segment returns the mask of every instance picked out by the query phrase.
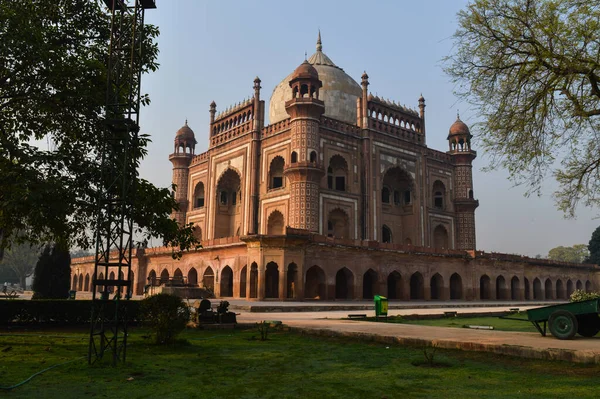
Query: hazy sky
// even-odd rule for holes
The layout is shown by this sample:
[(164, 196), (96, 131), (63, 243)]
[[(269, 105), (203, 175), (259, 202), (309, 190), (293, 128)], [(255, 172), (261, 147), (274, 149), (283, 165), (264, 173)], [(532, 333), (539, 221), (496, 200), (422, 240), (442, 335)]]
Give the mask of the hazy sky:
[[(358, 82), (363, 71), (368, 72), (371, 92), (414, 108), (421, 92), (426, 100), (426, 126), (428, 147), (447, 152), (447, 133), (459, 109), (461, 120), (473, 124), (478, 119), (466, 103), (459, 102), (453, 94), (453, 86), (441, 69), (441, 59), (452, 52), (452, 35), (456, 28), (456, 13), (468, 3), (462, 0), (442, 1), (372, 1), (328, 0), (295, 2), (276, 0), (247, 1), (157, 0), (157, 9), (146, 12), (146, 21), (159, 26), (160, 70), (143, 78), (143, 91), (150, 95), (152, 104), (142, 110), (141, 123), (142, 132), (152, 135), (148, 158), (142, 163), (141, 175), (159, 186), (169, 186), (173, 172), (167, 156), (173, 151), (174, 134), (187, 119), (197, 138), (196, 154), (208, 149), (209, 105), (213, 99), (219, 111), (252, 95), (253, 79), (258, 75), (262, 81), (261, 98), (268, 102), (274, 87), (304, 60), (305, 50), (309, 56), (314, 53), (317, 33), (321, 28), (324, 53)], [(475, 147), (479, 155), (474, 164), (474, 194), (481, 204), (476, 212), (477, 246), (480, 250), (546, 256), (549, 249), (561, 245), (587, 244), (595, 228), (599, 226), (598, 210), (579, 208), (577, 220), (566, 220), (555, 207), (551, 194), (556, 189), (551, 177), (546, 180), (543, 197), (524, 197), (525, 188), (513, 187), (506, 172), (484, 173), (480, 169), (488, 164), (482, 150)]]

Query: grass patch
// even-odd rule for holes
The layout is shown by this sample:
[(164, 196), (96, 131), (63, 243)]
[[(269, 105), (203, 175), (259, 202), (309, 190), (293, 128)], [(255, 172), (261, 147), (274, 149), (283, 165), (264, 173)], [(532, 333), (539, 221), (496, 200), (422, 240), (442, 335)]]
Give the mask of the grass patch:
[(286, 332), (271, 332), (267, 341), (251, 340), (258, 333), (254, 330), (205, 331), (189, 330), (180, 335), (186, 341), (167, 346), (157, 346), (142, 338), (146, 331), (135, 329), (130, 336), (127, 364), (112, 368), (108, 362), (88, 366), (83, 356), (87, 354), (88, 334), (76, 331), (42, 335), (38, 332), (11, 336), (0, 334), (0, 384), (4, 386), (15, 384), (52, 365), (75, 359), (81, 359), (50, 370), (6, 394), (9, 398), (24, 398), (125, 397), (129, 399), (162, 397), (217, 398), (408, 398), (416, 397), (507, 398), (525, 396), (533, 398), (597, 397), (599, 367), (519, 359), (490, 354), (462, 352), (436, 349), (434, 362), (445, 367), (424, 367), (424, 349), (359, 342), (347, 339), (315, 337)]
[[(505, 319), (497, 317), (447, 317), (431, 319), (409, 319), (402, 317), (391, 316), (387, 318), (387, 322), (394, 323), (412, 324), (443, 327), (462, 328), (466, 325), (491, 326), (496, 330), (522, 332), (534, 332), (539, 334), (533, 325), (529, 322)], [(523, 320), (526, 320), (526, 316), (522, 315), (512, 316), (513, 317), (523, 317)], [(363, 320), (375, 321), (375, 318), (369, 318)]]

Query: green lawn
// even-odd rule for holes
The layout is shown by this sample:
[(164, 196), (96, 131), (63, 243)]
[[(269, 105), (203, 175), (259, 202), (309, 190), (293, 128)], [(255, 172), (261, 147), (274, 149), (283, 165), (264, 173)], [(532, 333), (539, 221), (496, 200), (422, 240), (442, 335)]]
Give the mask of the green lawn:
[(425, 397), (466, 398), (518, 397), (539, 398), (581, 398), (598, 396), (600, 367), (553, 362), (534, 361), (486, 354), (439, 350), (435, 353), (435, 361), (446, 365), (442, 367), (414, 366), (424, 362), (423, 349), (360, 342), (335, 338), (320, 338), (284, 332), (273, 333), (266, 342), (251, 338), (260, 336), (256, 331), (187, 331), (182, 335), (189, 343), (166, 347), (151, 346), (142, 336), (145, 332), (135, 329), (130, 336), (127, 364), (114, 368), (102, 363), (89, 367), (83, 357), (87, 352), (87, 332), (41, 332), (10, 336), (0, 332), (0, 386), (13, 385), (50, 366), (71, 360), (76, 361), (51, 369), (12, 391), (0, 395), (9, 398), (212, 398), (399, 398)]
[[(445, 327), (464, 328), (465, 325), (488, 326), (492, 326), (496, 330), (510, 331), (527, 332), (538, 332), (530, 322), (504, 319), (500, 319), (499, 317), (447, 317), (435, 319), (408, 319), (400, 317), (389, 317), (388, 322), (423, 325)], [(515, 315), (509, 317), (518, 317), (526, 320), (526, 315)], [(369, 320), (375, 321), (375, 318), (369, 318)]]

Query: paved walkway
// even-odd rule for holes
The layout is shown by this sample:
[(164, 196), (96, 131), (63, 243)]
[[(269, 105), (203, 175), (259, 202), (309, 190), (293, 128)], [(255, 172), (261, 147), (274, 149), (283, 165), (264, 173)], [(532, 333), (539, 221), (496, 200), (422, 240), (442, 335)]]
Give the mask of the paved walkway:
[[(558, 340), (549, 334), (544, 338), (538, 333), (511, 332), (492, 330), (477, 330), (390, 323), (379, 323), (351, 320), (340, 320), (348, 315), (349, 311), (339, 311), (299, 312), (277, 312), (261, 313), (241, 311), (237, 321), (241, 323), (251, 323), (266, 320), (280, 320), (292, 329), (314, 335), (351, 337), (390, 344), (421, 345), (434, 345), (443, 348), (490, 352), (529, 358), (600, 364), (600, 337), (589, 338), (577, 337), (572, 340)], [(474, 312), (495, 312), (508, 309), (515, 306), (506, 304), (502, 307), (454, 308), (394, 309), (389, 312), (390, 315), (423, 314), (442, 314), (447, 311), (456, 311), (462, 314)], [(365, 312), (370, 316), (374, 315), (373, 311)], [(528, 307), (520, 307), (522, 311)]]

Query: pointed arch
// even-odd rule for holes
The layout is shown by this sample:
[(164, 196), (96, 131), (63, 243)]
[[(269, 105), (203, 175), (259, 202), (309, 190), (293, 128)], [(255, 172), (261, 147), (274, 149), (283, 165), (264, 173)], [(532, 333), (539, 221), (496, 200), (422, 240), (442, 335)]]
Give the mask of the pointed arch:
[(174, 271), (172, 282), (173, 285), (183, 285), (184, 282), (183, 275), (182, 271), (178, 268)]
[(437, 226), (436, 226), (433, 232), (433, 247), (435, 248), (444, 249), (448, 249), (449, 247), (448, 242), (449, 244), (448, 233), (446, 229), (443, 225), (439, 225)]
[(566, 299), (566, 293), (564, 285), (561, 279), (557, 279), (556, 284), (556, 299)]
[(304, 295), (305, 299), (320, 299), (322, 300), (327, 299), (326, 294), (326, 278), (325, 273), (322, 268), (316, 265), (314, 265), (306, 271), (306, 276), (304, 290), (305, 291)]
[(328, 236), (340, 238), (350, 238), (350, 233), (349, 218), (346, 212), (339, 208), (335, 208), (329, 213), (328, 218)]
[(393, 238), (392, 231), (388, 226), (384, 224), (382, 227), (382, 242), (385, 243), (391, 243), (393, 242)]
[(410, 279), (410, 300), (424, 300), (424, 282), (422, 274), (419, 272), (415, 272)]
[(544, 288), (545, 298), (546, 300), (550, 299), (554, 299), (553, 292), (553, 286), (552, 282), (550, 278), (547, 278), (545, 281)]
[(90, 277), (89, 273), (86, 273), (84, 281), (84, 291), (90, 291)]
[(531, 291), (530, 284), (529, 280), (525, 277), (524, 278), (524, 286), (525, 296), (525, 300), (531, 300)]
[(187, 280), (188, 284), (194, 287), (196, 287), (198, 284), (198, 275), (197, 270), (193, 267), (191, 267), (187, 275)]
[(243, 212), (239, 210), (242, 201), (238, 201), (238, 197), (241, 197), (241, 184), (242, 180), (238, 171), (230, 166), (222, 173), (218, 180), (216, 192), (218, 196), (218, 204), (215, 208), (215, 238), (230, 237), (236, 235), (237, 230), (240, 225)]
[(233, 272), (231, 268), (227, 264), (222, 270), (220, 274), (220, 297), (233, 297)]
[(270, 262), (266, 265), (265, 278), (265, 298), (279, 298), (279, 268), (277, 262)]
[(430, 282), (430, 298), (433, 300), (439, 300), (443, 299), (443, 287), (444, 285), (443, 278), (438, 272), (431, 277)]
[(203, 208), (205, 203), (205, 194), (204, 183), (202, 182), (198, 182), (195, 187), (194, 191), (193, 202), (193, 208)]
[(535, 300), (539, 300), (543, 299), (542, 291), (542, 287), (541, 282), (539, 279), (540, 278), (535, 278), (533, 282), (533, 299)]
[(579, 280), (577, 280), (576, 284), (576, 288), (577, 290), (581, 290), (583, 289), (583, 285), (581, 281)]
[(285, 186), (283, 171), (285, 166), (285, 162), (282, 156), (277, 156), (272, 159), (269, 168), (269, 182), (268, 189), (271, 190), (281, 188)]
[(158, 285), (157, 276), (155, 271), (153, 270), (151, 270), (148, 275), (147, 281), (148, 279), (148, 284), (154, 286)]
[(569, 279), (567, 281), (567, 297), (570, 297), (571, 295), (574, 291), (575, 290), (573, 282)]
[(589, 293), (590, 292), (592, 292), (592, 285), (590, 281), (588, 279), (585, 284), (585, 291)]
[(403, 283), (401, 275), (398, 271), (393, 271), (388, 275), (387, 282), (388, 291), (387, 294), (388, 299), (403, 299), (403, 288), (402, 283)]
[(517, 276), (513, 276), (511, 280), (511, 300), (519, 300), (520, 298), (520, 291), (521, 291), (519, 278)]
[(433, 184), (432, 189), (433, 207), (440, 210), (444, 210), (446, 207), (446, 199), (445, 201), (446, 193), (446, 189), (444, 184), (440, 180), (436, 180)]
[(491, 298), (491, 281), (490, 277), (484, 274), (480, 278), (480, 282), (479, 286), (480, 290), (480, 300), (490, 300)]
[(336, 290), (335, 299), (353, 299), (354, 293), (354, 275), (351, 270), (343, 266), (336, 274)]
[(74, 274), (73, 277), (71, 288), (73, 290), (77, 290), (78, 278), (77, 274)]
[(283, 214), (279, 210), (275, 210), (268, 216), (267, 227), (267, 235), (283, 235), (284, 233), (285, 223)]
[(506, 283), (505, 278), (501, 275), (499, 275), (496, 279), (496, 299), (499, 300), (506, 300), (508, 299)]
[(373, 299), (374, 295), (377, 294), (378, 288), (378, 274), (372, 269), (368, 269), (363, 276), (363, 299)]
[(210, 292), (214, 293), (215, 284), (214, 286), (215, 279), (215, 275), (213, 270), (211, 266), (208, 266), (205, 270), (203, 275), (202, 284), (202, 288), (203, 288), (210, 291)]
[(347, 191), (346, 185), (348, 174), (348, 164), (346, 160), (342, 155), (336, 154), (331, 157), (329, 161), (327, 177), (328, 188), (338, 191)]
[(462, 280), (461, 276), (457, 273), (453, 273), (450, 278), (450, 299), (453, 300), (457, 300), (464, 299), (463, 295)]

